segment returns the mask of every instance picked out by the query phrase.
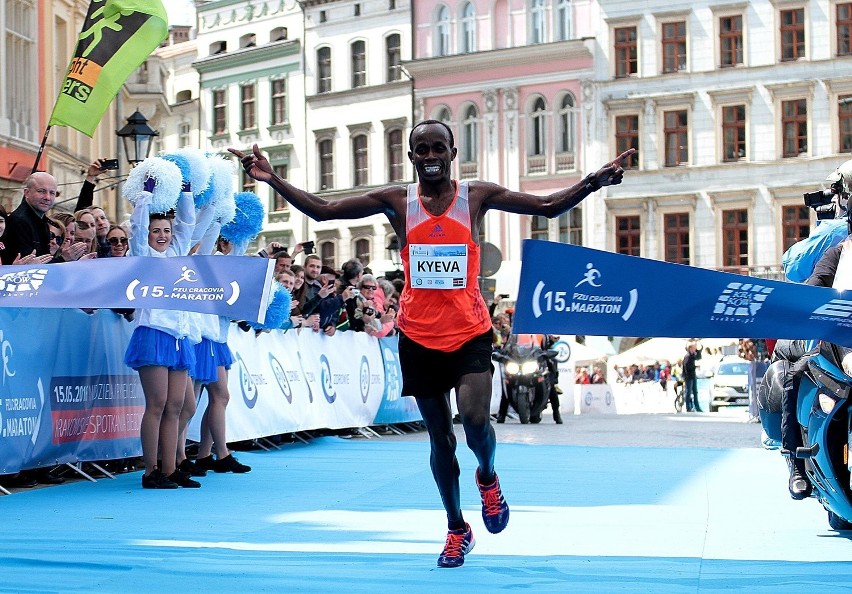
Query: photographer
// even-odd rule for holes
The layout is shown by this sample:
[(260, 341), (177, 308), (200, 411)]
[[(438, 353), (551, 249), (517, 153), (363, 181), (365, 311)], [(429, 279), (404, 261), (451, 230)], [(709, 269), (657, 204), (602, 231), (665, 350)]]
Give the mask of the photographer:
[(350, 322), (350, 329), (354, 331), (366, 332), (373, 337), (383, 330), (383, 325), (380, 320), (382, 303), (378, 301), (376, 295), (379, 291), (376, 278), (369, 274), (363, 274), (357, 290), (352, 299), (346, 301), (347, 312)]
[[(832, 182), (829, 190), (804, 194), (804, 201), (806, 205), (817, 210), (820, 220), (827, 216), (837, 216), (835, 220), (820, 225), (832, 224), (833, 233), (829, 235), (817, 233), (790, 248), (789, 252), (801, 244), (810, 243), (796, 260), (799, 273), (811, 269), (805, 284), (814, 286), (831, 287), (843, 290), (852, 288), (852, 240), (849, 236), (852, 231), (852, 219), (849, 210), (850, 182), (852, 178), (852, 160), (845, 163), (826, 179)], [(811, 348), (814, 341), (799, 341), (779, 340), (775, 348), (773, 360), (786, 359), (791, 363), (784, 377), (781, 404), (781, 414), (782, 450), (787, 458), (790, 473), (788, 487), (791, 497), (797, 500), (804, 499), (811, 495), (812, 486), (806, 474), (804, 460), (795, 457), (795, 450), (802, 445), (801, 428), (796, 414), (799, 386), (807, 367), (808, 359), (818, 350)], [(844, 371), (850, 372), (849, 366), (844, 360)], [(821, 242), (811, 241), (814, 236), (820, 236)], [(808, 266), (815, 259), (817, 264)], [(787, 257), (785, 253), (785, 273)]]

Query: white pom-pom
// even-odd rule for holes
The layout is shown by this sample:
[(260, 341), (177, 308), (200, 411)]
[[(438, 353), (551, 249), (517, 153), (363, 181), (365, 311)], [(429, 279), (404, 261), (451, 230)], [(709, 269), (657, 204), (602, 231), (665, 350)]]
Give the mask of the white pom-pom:
[(144, 190), (145, 181), (150, 177), (156, 180), (152, 195), (151, 212), (167, 212), (174, 209), (180, 196), (182, 184), (182, 175), (179, 167), (174, 163), (158, 157), (149, 157), (132, 169), (123, 187), (123, 196), (134, 204), (140, 192)]
[(234, 200), (234, 179), (236, 171), (234, 163), (231, 159), (214, 156), (208, 157), (212, 171), (212, 182), (215, 191), (211, 201), (215, 212), (214, 219), (220, 221), (224, 224), (233, 220), (236, 213), (236, 208)]
[(190, 165), (190, 176), (189, 180), (193, 194), (197, 195), (205, 191), (210, 183), (211, 167), (209, 162), (204, 152), (199, 149), (192, 147), (185, 147), (174, 151), (186, 158)]

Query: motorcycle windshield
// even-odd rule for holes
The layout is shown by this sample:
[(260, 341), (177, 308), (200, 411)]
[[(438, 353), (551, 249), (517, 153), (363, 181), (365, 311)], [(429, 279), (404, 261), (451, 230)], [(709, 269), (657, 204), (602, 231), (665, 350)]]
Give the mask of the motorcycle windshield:
[(510, 351), (511, 357), (518, 359), (535, 358), (535, 357), (540, 349), (536, 345), (516, 344), (511, 347)]

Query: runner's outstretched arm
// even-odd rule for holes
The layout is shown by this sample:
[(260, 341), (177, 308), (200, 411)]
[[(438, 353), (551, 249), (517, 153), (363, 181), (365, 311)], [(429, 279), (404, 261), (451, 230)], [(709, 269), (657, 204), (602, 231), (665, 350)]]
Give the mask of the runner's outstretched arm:
[(579, 204), (582, 200), (604, 186), (615, 185), (622, 183), (624, 172), (622, 165), (625, 160), (637, 151), (631, 148), (603, 166), (596, 172), (587, 176), (574, 185), (546, 196), (539, 196), (522, 192), (516, 192), (495, 184), (479, 182), (476, 189), (484, 192), (483, 205), (484, 209), (495, 209), (520, 214), (545, 216), (551, 218), (559, 215)]
[(361, 218), (376, 214), (387, 213), (392, 210), (391, 197), (405, 191), (400, 187), (386, 187), (373, 190), (362, 195), (331, 200), (327, 200), (296, 187), (275, 174), (269, 162), (261, 152), (256, 143), (249, 154), (232, 148), (227, 149), (239, 158), (247, 175), (258, 181), (266, 182), (290, 203), (306, 215), (318, 221)]

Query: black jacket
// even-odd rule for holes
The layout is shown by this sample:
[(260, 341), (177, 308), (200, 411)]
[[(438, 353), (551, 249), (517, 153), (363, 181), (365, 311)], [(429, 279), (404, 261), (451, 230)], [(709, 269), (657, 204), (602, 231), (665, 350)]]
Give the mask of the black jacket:
[(49, 253), (49, 226), (45, 216), (41, 216), (23, 199), (21, 204), (9, 215), (6, 230), (3, 236), (4, 249), (0, 253), (3, 264), (12, 264), (18, 255), (25, 256), (35, 251), (36, 256)]

